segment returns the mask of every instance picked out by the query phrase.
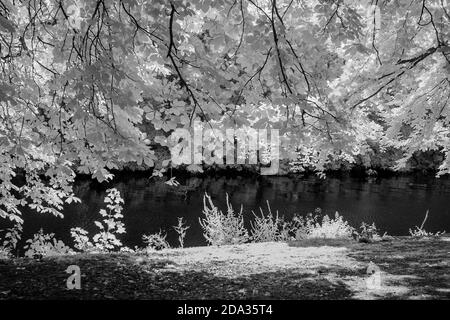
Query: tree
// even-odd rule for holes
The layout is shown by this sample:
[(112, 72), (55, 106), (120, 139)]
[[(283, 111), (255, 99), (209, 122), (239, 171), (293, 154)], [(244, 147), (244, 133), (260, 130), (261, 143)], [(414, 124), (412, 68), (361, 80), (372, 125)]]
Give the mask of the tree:
[(368, 148), (368, 141), (379, 140), (383, 146), (393, 146), (406, 152), (399, 167), (417, 150), (432, 149), (441, 150), (446, 156), (439, 173), (449, 172), (449, 112), (447, 107), (450, 93), (449, 70), (449, 8), (446, 0), (400, 1), (251, 0), (173, 1), (117, 0), (0, 0), (0, 176), (0, 216), (20, 222), (20, 207), (27, 205), (39, 212), (48, 212), (59, 215), (65, 202), (77, 200), (71, 187), (76, 173), (88, 173), (100, 181), (112, 179), (111, 170), (130, 162), (152, 167), (157, 158), (142, 127), (143, 120), (165, 133), (153, 140), (162, 144), (176, 127), (189, 128), (196, 118), (214, 127), (245, 126), (279, 128), (283, 136), (284, 157), (296, 159), (300, 156), (312, 158), (309, 162), (320, 172), (332, 158), (351, 161)]

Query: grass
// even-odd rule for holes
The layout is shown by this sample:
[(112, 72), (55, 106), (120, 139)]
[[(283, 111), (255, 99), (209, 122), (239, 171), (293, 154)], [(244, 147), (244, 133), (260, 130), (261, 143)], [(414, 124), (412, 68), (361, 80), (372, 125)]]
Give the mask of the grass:
[(429, 214), (429, 210), (427, 210), (423, 221), (420, 227), (416, 226), (412, 229), (409, 229), (409, 231), (410, 235), (414, 238), (433, 237), (439, 237), (446, 233), (444, 232), (446, 231), (441, 231), (433, 233), (434, 232), (429, 232), (424, 229), (424, 226)]
[(249, 238), (248, 231), (245, 229), (244, 224), (242, 206), (240, 212), (235, 212), (229, 200), (228, 194), (226, 195), (227, 211), (225, 214), (215, 206), (210, 196), (206, 192), (203, 199), (204, 205), (203, 213), (205, 218), (199, 218), (200, 224), (204, 232), (203, 234), (207, 242), (212, 245), (238, 244), (247, 242)]
[(280, 217), (277, 210), (275, 216), (272, 212), (268, 200), (267, 205), (268, 212), (266, 214), (260, 207), (260, 216), (253, 212), (253, 221), (250, 222), (251, 228), (249, 236), (244, 226), (244, 222), (242, 212), (242, 205), (240, 212), (235, 212), (229, 201), (228, 194), (226, 199), (227, 203), (227, 213), (225, 214), (216, 207), (208, 194), (205, 194), (203, 211), (204, 217), (200, 219), (200, 224), (204, 232), (203, 234), (207, 242), (212, 245), (223, 245), (251, 242), (287, 241), (293, 239), (309, 239), (313, 238), (336, 239), (351, 239), (356, 230), (336, 212), (334, 218), (331, 218), (327, 215), (322, 215), (320, 209), (316, 209), (315, 214), (310, 213), (305, 217), (296, 215), (292, 221), (286, 222), (283, 217)]
[(309, 239), (352, 239), (355, 229), (348, 224), (337, 211), (334, 218), (331, 218), (327, 215), (322, 216), (318, 215), (309, 214), (305, 217), (298, 216), (294, 218), (296, 225), (296, 240)]
[[(450, 238), (444, 236), (438, 239), (412, 239), (408, 237), (394, 238), (390, 241), (365, 244), (338, 239), (309, 239), (305, 241), (253, 243), (215, 247), (211, 246), (180, 249), (167, 249), (147, 255), (127, 254), (80, 254), (72, 256), (51, 257), (38, 260), (24, 259), (0, 260), (0, 299), (196, 299), (450, 299)], [(65, 285), (68, 275), (65, 271), (69, 265), (78, 265), (81, 270), (81, 290), (67, 290)], [(367, 287), (368, 267), (372, 263), (381, 269), (381, 286), (377, 288)]]
[(284, 219), (280, 218), (277, 211), (275, 216), (273, 216), (268, 200), (267, 202), (268, 213), (265, 215), (261, 207), (260, 210), (261, 215), (259, 216), (252, 211), (254, 217), (254, 221), (249, 223), (251, 223), (251, 240), (254, 242), (260, 242), (281, 241), (288, 240), (286, 235), (283, 231)]

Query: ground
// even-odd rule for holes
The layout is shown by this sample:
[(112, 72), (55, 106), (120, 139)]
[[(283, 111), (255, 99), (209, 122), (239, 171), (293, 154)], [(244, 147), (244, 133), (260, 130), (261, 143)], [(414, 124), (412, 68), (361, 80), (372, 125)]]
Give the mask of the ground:
[[(437, 239), (392, 238), (388, 241), (373, 243), (359, 243), (347, 241), (312, 240), (287, 243), (263, 243), (216, 247), (200, 247), (181, 249), (172, 249), (150, 253), (146, 255), (126, 254), (83, 254), (68, 256), (50, 257), (39, 260), (25, 259), (0, 260), (0, 299), (192, 299), (394, 299), (450, 299), (450, 236)], [(65, 271), (69, 265), (78, 265), (81, 271), (81, 290), (67, 290), (66, 281), (69, 276)]]

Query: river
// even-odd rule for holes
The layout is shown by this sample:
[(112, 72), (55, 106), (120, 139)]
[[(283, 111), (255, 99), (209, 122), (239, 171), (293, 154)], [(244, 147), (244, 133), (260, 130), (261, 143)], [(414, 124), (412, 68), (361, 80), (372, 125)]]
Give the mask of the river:
[[(266, 200), (269, 201), (273, 214), (277, 211), (288, 220), (295, 214), (304, 215), (320, 207), (325, 214), (333, 215), (337, 211), (353, 226), (359, 226), (362, 222), (375, 223), (380, 230), (391, 235), (408, 235), (408, 229), (421, 224), (426, 211), (431, 210), (424, 229), (431, 231), (450, 230), (450, 179), (416, 175), (366, 179), (350, 177), (330, 177), (323, 179), (313, 176), (300, 178), (282, 177), (210, 177), (203, 178), (193, 177), (180, 179), (181, 186), (173, 187), (161, 182), (151, 180), (138, 174), (134, 174), (127, 176), (121, 175), (107, 187), (117, 187), (125, 201), (123, 213), (127, 233), (120, 236), (124, 244), (130, 247), (143, 246), (142, 235), (160, 231), (166, 231), (168, 242), (172, 245), (177, 245), (177, 235), (172, 226), (177, 224), (177, 217), (183, 217), (190, 227), (185, 240), (185, 246), (198, 246), (206, 244), (198, 221), (202, 214), (204, 192), (208, 192), (217, 206), (222, 210), (226, 210), (225, 196), (228, 192), (232, 204), (237, 211), (243, 205), (245, 224), (249, 227), (253, 209), (256, 213), (260, 206), (266, 209)], [(79, 179), (76, 184), (75, 192), (82, 200), (81, 204), (66, 205), (63, 219), (31, 212), (24, 212), (24, 239), (29, 238), (42, 227), (46, 233), (52, 232), (67, 244), (71, 244), (70, 227), (82, 227), (94, 234), (97, 230), (93, 222), (100, 219), (99, 210), (104, 207), (103, 199), (107, 188), (88, 179)]]

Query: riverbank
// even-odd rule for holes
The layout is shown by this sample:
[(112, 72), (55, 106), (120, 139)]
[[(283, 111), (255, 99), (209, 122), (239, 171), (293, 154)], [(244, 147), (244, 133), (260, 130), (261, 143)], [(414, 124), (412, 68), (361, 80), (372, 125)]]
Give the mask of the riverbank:
[[(130, 254), (84, 254), (44, 258), (40, 260), (23, 259), (0, 260), (0, 299), (450, 299), (450, 235), (439, 239), (417, 240), (409, 238), (397, 238), (384, 242), (364, 244), (353, 242), (319, 241), (304, 241), (288, 243), (262, 243), (217, 247), (197, 247), (182, 249), (170, 249), (142, 255)], [(68, 275), (65, 271), (69, 265), (78, 265), (81, 271), (81, 290), (69, 290), (65, 287)], [(378, 267), (380, 271), (370, 276), (367, 271)], [(379, 274), (380, 283), (375, 277)]]

